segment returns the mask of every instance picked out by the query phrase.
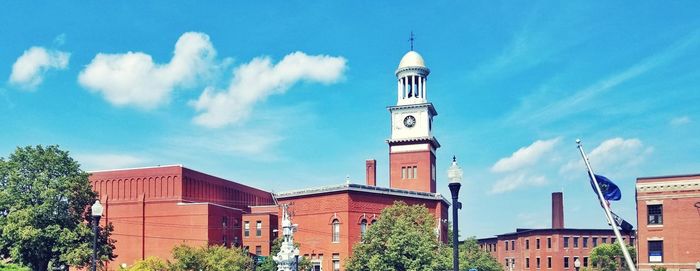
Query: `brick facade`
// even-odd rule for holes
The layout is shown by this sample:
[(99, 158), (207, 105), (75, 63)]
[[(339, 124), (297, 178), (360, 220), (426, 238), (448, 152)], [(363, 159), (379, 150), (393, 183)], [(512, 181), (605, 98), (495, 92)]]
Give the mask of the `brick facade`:
[(639, 271), (652, 270), (653, 266), (666, 267), (668, 271), (683, 270), (695, 270), (696, 264), (700, 264), (700, 174), (692, 175), (637, 178), (636, 187), (637, 220), (638, 230), (638, 255)]
[(183, 243), (194, 245), (219, 244), (231, 245), (237, 240), (241, 240), (241, 223), (243, 214), (250, 212), (250, 205), (273, 204), (273, 199), (270, 193), (199, 172), (180, 166), (164, 166), (158, 167), (91, 172), (89, 179), (105, 208), (101, 224), (110, 223), (114, 226), (112, 238), (116, 240), (116, 259), (107, 266), (112, 271), (123, 263), (130, 265), (135, 261), (150, 256), (157, 256), (167, 260), (173, 247)]

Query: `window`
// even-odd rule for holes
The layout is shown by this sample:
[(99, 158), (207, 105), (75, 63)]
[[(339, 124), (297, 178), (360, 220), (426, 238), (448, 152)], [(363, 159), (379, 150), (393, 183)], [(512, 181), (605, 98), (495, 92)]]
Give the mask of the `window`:
[(539, 269), (540, 269), (541, 264), (540, 263), (540, 259), (538, 256), (536, 259), (536, 268)]
[(515, 250), (515, 243), (513, 239), (511, 242), (511, 249), (514, 250)]
[(603, 237), (601, 243), (603, 244), (607, 243), (607, 238), (605, 237)]
[(247, 221), (245, 221), (244, 224), (244, 236), (247, 237), (250, 235), (250, 223)]
[[(536, 240), (536, 249), (540, 249), (540, 240), (538, 237)], [(539, 269), (539, 266), (538, 267)]]
[(588, 237), (583, 237), (582, 242), (583, 242), (582, 245), (583, 248), (587, 248), (588, 246)]
[(507, 252), (509, 249), (509, 245), (508, 241), (504, 241), (505, 249)]
[(261, 246), (256, 246), (255, 249), (255, 253), (258, 257), (259, 256), (262, 254), (262, 250)]
[(648, 250), (649, 255), (648, 255), (650, 264), (651, 263), (662, 263), (663, 261), (663, 241), (648, 241)]
[(569, 257), (565, 256), (564, 259), (564, 268), (569, 268)]
[(550, 249), (552, 248), (552, 241), (551, 237), (548, 237), (547, 240), (547, 248)]
[[(576, 261), (580, 261), (579, 259), (579, 257), (573, 257), (573, 262), (572, 262), (574, 266), (575, 268), (576, 266)], [(581, 264), (580, 262), (578, 263)]]
[(367, 227), (367, 220), (365, 219), (363, 219), (360, 224), (361, 236), (361, 238), (365, 238), (364, 237)]
[(525, 268), (530, 268), (530, 262), (529, 258), (525, 258)]
[(614, 244), (616, 242), (616, 238), (612, 237), (611, 240), (611, 244)]
[(588, 257), (583, 257), (583, 264), (581, 264), (585, 267), (588, 267)]
[(597, 237), (593, 237), (592, 240), (592, 246), (595, 247), (596, 247), (598, 242), (598, 238)]
[(564, 240), (563, 244), (564, 248), (568, 248), (569, 246), (569, 237), (564, 237), (564, 239), (562, 240)]
[(549, 257), (547, 259), (547, 268), (550, 269), (552, 268), (552, 259), (553, 258)]
[(528, 250), (529, 250), (529, 239), (525, 240), (525, 249)]
[(262, 221), (257, 221), (256, 224), (256, 236), (261, 236), (262, 232)]
[(661, 204), (656, 204), (658, 205), (647, 205), (648, 220), (648, 224), (651, 225), (662, 225), (663, 223), (663, 208)]
[(417, 166), (403, 166), (401, 170), (402, 170), (401, 173), (402, 179), (417, 179), (418, 175), (418, 173)]
[(222, 228), (225, 229), (227, 228), (228, 221), (228, 217), (222, 217)]
[(579, 237), (573, 237), (573, 246), (574, 248), (578, 248), (578, 245)]
[(332, 255), (332, 261), (333, 271), (340, 271), (340, 259), (339, 254), (336, 253)]
[(334, 219), (332, 223), (332, 242), (334, 243), (338, 243), (340, 240), (340, 223), (338, 219)]

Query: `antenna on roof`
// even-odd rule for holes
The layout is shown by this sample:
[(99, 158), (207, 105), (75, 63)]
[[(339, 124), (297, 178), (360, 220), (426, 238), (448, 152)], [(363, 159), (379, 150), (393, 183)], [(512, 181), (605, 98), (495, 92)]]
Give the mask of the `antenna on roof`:
[(415, 40), (413, 31), (411, 31), (410, 34), (409, 43), (410, 41), (410, 50), (413, 51), (414, 49), (414, 40)]

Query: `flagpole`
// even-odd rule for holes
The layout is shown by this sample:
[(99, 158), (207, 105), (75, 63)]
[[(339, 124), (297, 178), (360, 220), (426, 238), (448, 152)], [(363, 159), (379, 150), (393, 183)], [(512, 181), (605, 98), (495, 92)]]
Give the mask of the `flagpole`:
[(605, 212), (608, 222), (612, 222), (610, 224), (617, 238), (618, 243), (622, 251), (628, 266), (631, 271), (637, 271), (636, 267), (635, 267), (633, 262), (619, 231), (617, 223), (613, 218), (609, 206), (604, 202), (604, 197), (601, 190), (597, 180), (586, 155), (583, 149), (580, 139), (577, 139), (576, 142), (579, 150), (586, 165), (588, 171), (592, 179), (600, 202)]

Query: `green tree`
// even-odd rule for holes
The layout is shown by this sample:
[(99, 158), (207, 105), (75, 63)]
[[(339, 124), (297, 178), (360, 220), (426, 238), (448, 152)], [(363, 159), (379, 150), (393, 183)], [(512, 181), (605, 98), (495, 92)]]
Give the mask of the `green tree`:
[(176, 271), (197, 271), (201, 270), (216, 271), (249, 271), (253, 270), (254, 265), (253, 261), (246, 251), (240, 248), (228, 248), (218, 245), (206, 247), (193, 247), (183, 244), (174, 248), (172, 252), (173, 258), (173, 262), (169, 264), (169, 270)]
[[(626, 263), (621, 249), (618, 244), (602, 244), (595, 247), (591, 252), (590, 256), (591, 262), (598, 270), (605, 271), (626, 270)], [(634, 247), (628, 245), (627, 248), (632, 259), (634, 262), (636, 259), (636, 251)]]
[(0, 262), (0, 271), (31, 271), (29, 268), (21, 266), (14, 264), (7, 264)]
[[(459, 246), (459, 262), (460, 270), (467, 270), (474, 268), (480, 271), (503, 271), (503, 266), (488, 252), (479, 248), (478, 242), (475, 237), (469, 237)], [(450, 253), (450, 259), (452, 258)]]
[(170, 270), (168, 267), (167, 263), (163, 260), (159, 258), (154, 256), (150, 256), (143, 260), (140, 260), (136, 262), (130, 267), (125, 270), (130, 271), (166, 271)]
[[(88, 178), (88, 174), (80, 169), (78, 163), (70, 157), (67, 151), (60, 150), (57, 146), (28, 146), (14, 150), (8, 159), (0, 158), (0, 252), (2, 257), (9, 257), (16, 262), (29, 267), (33, 270), (43, 271), (52, 266), (65, 265), (83, 267), (89, 264), (92, 251), (93, 235), (90, 224), (89, 206), (93, 205), (97, 195), (92, 190)], [(115, 257), (113, 253), (114, 241), (109, 238), (111, 227), (101, 228), (99, 239), (101, 260), (111, 260)]]
[(436, 220), (426, 207), (421, 205), (410, 206), (405, 203), (398, 201), (383, 210), (379, 220), (370, 227), (365, 234), (364, 240), (354, 246), (353, 254), (347, 261), (345, 266), (348, 271), (383, 271), (406, 270), (423, 271), (444, 270), (449, 268), (447, 257), (441, 250), (445, 250), (438, 240), (434, 231)]

